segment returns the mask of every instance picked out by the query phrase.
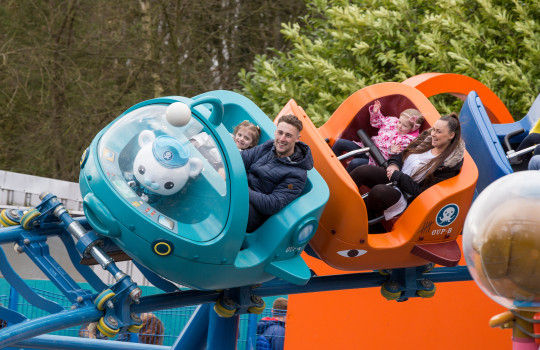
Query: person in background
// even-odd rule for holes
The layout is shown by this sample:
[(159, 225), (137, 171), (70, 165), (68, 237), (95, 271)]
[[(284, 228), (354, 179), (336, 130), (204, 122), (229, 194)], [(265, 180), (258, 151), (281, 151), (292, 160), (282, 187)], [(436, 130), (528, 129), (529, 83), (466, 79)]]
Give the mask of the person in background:
[[(142, 322), (142, 327), (139, 332), (138, 337), (138, 342), (141, 343), (155, 345), (163, 345), (164, 329), (163, 323), (157, 316), (150, 312), (146, 313), (141, 313), (140, 315)], [(94, 339), (103, 339), (107, 340), (108, 338), (97, 331), (97, 323), (94, 322), (83, 326), (79, 329), (79, 337)], [(129, 342), (131, 341), (132, 333), (128, 332), (117, 335), (117, 341)]]
[(265, 317), (260, 320), (257, 325), (257, 350), (282, 350), (284, 346), (285, 330), (285, 325), (287, 313), (288, 300), (281, 297), (274, 301), (272, 309), (272, 317)]

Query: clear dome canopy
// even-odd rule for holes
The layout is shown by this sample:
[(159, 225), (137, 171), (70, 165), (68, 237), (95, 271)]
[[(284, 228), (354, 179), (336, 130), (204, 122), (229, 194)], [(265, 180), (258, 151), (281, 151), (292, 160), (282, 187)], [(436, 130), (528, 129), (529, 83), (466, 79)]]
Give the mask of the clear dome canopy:
[(227, 166), (220, 144), (211, 131), (192, 114), (186, 125), (174, 126), (167, 121), (165, 114), (169, 104), (151, 104), (133, 110), (125, 114), (109, 127), (101, 138), (98, 145), (99, 163), (106, 177), (118, 194), (126, 200), (128, 204), (161, 229), (176, 233), (187, 239), (201, 242), (210, 240), (218, 235), (226, 224), (230, 203), (230, 198), (226, 176)]
[(469, 271), (482, 290), (496, 302), (509, 309), (540, 309), (540, 171), (524, 171), (505, 176), (488, 186), (475, 200), (468, 214), (463, 231), (463, 247)]

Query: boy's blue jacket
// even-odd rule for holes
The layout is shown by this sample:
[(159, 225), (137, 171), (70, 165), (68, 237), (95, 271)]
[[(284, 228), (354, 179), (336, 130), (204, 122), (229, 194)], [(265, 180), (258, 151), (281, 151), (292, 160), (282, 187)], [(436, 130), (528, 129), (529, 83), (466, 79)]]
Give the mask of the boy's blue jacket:
[(285, 328), (285, 323), (274, 318), (265, 317), (258, 322), (257, 327), (257, 350), (282, 350), (284, 346)]

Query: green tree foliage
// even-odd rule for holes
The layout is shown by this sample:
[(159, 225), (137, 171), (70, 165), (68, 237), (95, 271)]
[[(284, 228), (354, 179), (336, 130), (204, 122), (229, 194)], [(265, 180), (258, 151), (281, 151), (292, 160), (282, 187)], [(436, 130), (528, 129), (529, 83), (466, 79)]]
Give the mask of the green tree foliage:
[(190, 97), (209, 90), (239, 88), (237, 75), (241, 67), (250, 67), (256, 54), (265, 52), (267, 47), (284, 48), (279, 26), (306, 12), (303, 0), (137, 0), (51, 0), (43, 1), (21, 0), (4, 0), (0, 10), (0, 169), (74, 181), (78, 179), (80, 155), (100, 130), (129, 107), (141, 101), (160, 96), (177, 95)]
[[(322, 125), (343, 100), (359, 89), (377, 83), (391, 81), (399, 82), (418, 74), (429, 72), (441, 72), (462, 74), (479, 80), (497, 94), (518, 120), (525, 114), (540, 91), (540, 3), (536, 0), (453, 0), (441, 1), (423, 0), (315, 0), (310, 2), (308, 15), (299, 23), (293, 22), (282, 25), (282, 32), (293, 48), (287, 52), (275, 50), (273, 56), (257, 55), (252, 70), (243, 70), (240, 74), (242, 92), (273, 117), (289, 99), (293, 98), (304, 108), (316, 125)], [(448, 105), (447, 100), (441, 99), (435, 102), (441, 113), (456, 109), (456, 105)]]

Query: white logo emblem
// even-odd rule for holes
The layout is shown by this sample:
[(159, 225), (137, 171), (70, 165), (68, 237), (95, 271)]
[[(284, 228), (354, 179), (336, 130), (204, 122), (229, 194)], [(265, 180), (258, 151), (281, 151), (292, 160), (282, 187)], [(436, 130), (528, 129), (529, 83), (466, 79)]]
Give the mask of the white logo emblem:
[(170, 151), (165, 151), (163, 154), (163, 159), (167, 161), (171, 160), (173, 157), (173, 153)]
[(449, 225), (453, 222), (454, 222), (457, 217), (459, 213), (459, 207), (455, 204), (449, 204), (445, 206), (438, 212), (438, 213), (436, 217), (436, 222), (440, 227), (444, 227)]

